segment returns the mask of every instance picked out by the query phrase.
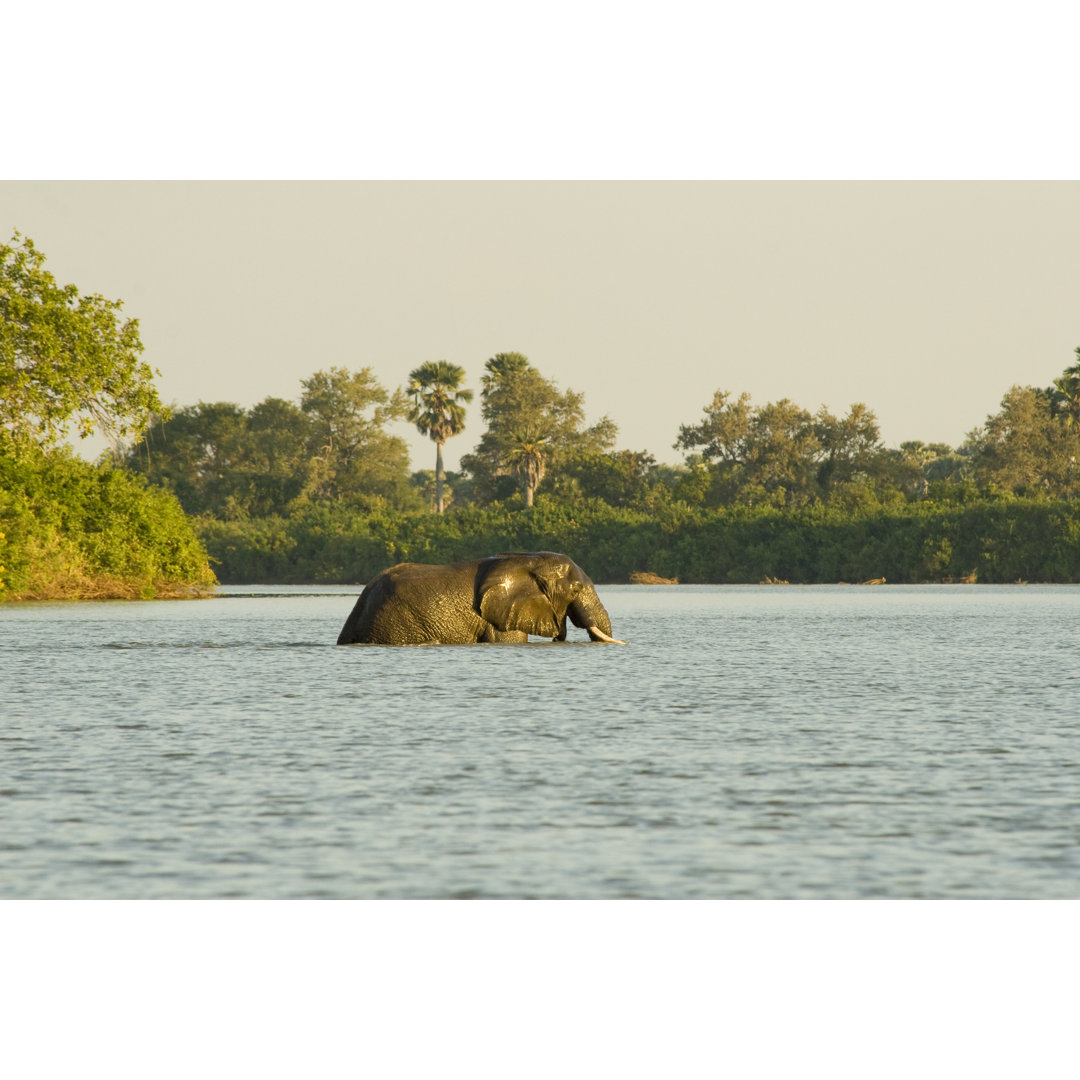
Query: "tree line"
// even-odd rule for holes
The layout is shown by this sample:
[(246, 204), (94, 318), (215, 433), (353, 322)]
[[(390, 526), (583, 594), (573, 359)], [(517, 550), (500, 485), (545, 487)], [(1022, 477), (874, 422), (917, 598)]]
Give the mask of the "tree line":
[(793, 509), (763, 506), (704, 509), (672, 504), (654, 512), (614, 507), (595, 499), (575, 506), (546, 499), (529, 508), (468, 506), (444, 515), (375, 509), (359, 515), (329, 504), (313, 505), (295, 516), (239, 520), (202, 519), (200, 529), (221, 580), (232, 583), (363, 584), (388, 566), (404, 561), (439, 563), (459, 561), (502, 550), (549, 550), (573, 552), (597, 583), (624, 583), (644, 570), (663, 580), (687, 583), (862, 583), (883, 578), (892, 583), (950, 582), (959, 583), (1080, 582), (1080, 502), (1002, 495), (948, 503), (921, 500), (871, 508), (818, 504)]
[[(410, 373), (407, 388), (385, 389), (370, 368), (322, 370), (303, 380), (298, 403), (270, 397), (247, 411), (232, 403), (201, 403), (156, 416), (122, 458), (124, 466), (175, 492), (187, 512), (227, 520), (294, 514), (317, 502), (346, 502), (358, 511), (381, 505), (399, 511), (460, 509), (465, 506), (533, 506), (537, 496), (569, 505), (596, 498), (610, 506), (648, 511), (670, 503), (702, 508), (766, 506), (790, 510), (813, 505), (872, 506), (930, 498), (949, 501), (977, 492), (1006, 492), (1030, 498), (1069, 499), (1080, 493), (1080, 347), (1075, 361), (1048, 389), (1014, 386), (1003, 397), (1000, 409), (958, 447), (907, 440), (896, 449), (884, 446), (874, 412), (859, 402), (839, 416), (822, 407), (813, 413), (787, 399), (754, 406), (749, 395), (717, 390), (696, 423), (681, 424), (674, 446), (685, 453), (679, 465), (659, 464), (650, 452), (616, 449), (618, 426), (607, 416), (586, 427), (583, 395), (547, 379), (522, 353), (497, 353), (485, 363), (480, 392), (481, 435), (455, 474), (443, 469), (443, 445), (463, 433), (472, 391), (462, 386), (464, 369), (445, 361), (427, 362)], [(393, 421), (411, 422), (436, 444), (435, 469), (410, 472), (406, 442), (390, 428)]]
[[(32, 242), (16, 233), (0, 259), (0, 597), (48, 595), (58, 579), (71, 582), (62, 595), (161, 595), (211, 584), (208, 556), (222, 580), (355, 581), (398, 559), (437, 560), (514, 546), (565, 548), (604, 578), (646, 568), (695, 581), (776, 579), (827, 580), (863, 573), (867, 551), (893, 552), (871, 575), (914, 580), (1075, 580), (1080, 568), (1080, 534), (1075, 513), (1080, 475), (1080, 352), (1050, 387), (1015, 386), (958, 448), (912, 441), (885, 447), (873, 411), (859, 402), (838, 416), (823, 407), (812, 413), (787, 399), (760, 405), (719, 388), (696, 421), (681, 425), (673, 445), (684, 457), (675, 465), (658, 463), (649, 452), (617, 448), (618, 426), (607, 416), (588, 426), (582, 393), (559, 387), (519, 352), (496, 353), (485, 362), (479, 389), (480, 435), (454, 474), (443, 470), (443, 447), (466, 431), (472, 397), (463, 369), (444, 360), (422, 362), (396, 390), (383, 387), (370, 368), (330, 367), (301, 380), (298, 401), (270, 397), (249, 409), (223, 401), (167, 409), (154, 388), (155, 373), (142, 359), (137, 320), (122, 318), (122, 304), (57, 284)], [(104, 431), (114, 451), (92, 466), (62, 445), (70, 429)], [(410, 423), (435, 443), (435, 468), (410, 471), (408, 447), (392, 425)], [(902, 547), (876, 544), (885, 534)], [(803, 557), (788, 550), (797, 536)]]
[[(369, 368), (354, 376), (338, 368), (303, 381), (298, 405), (271, 399), (247, 412), (228, 405), (226, 439), (204, 422), (214, 406), (185, 408), (128, 454), (127, 466), (169, 484), (193, 514), (222, 581), (359, 583), (397, 561), (451, 561), (509, 547), (573, 551), (600, 581), (625, 581), (633, 571), (648, 570), (670, 580), (705, 582), (866, 580), (999, 582), (1080, 580), (1080, 512), (1076, 501), (1080, 452), (1080, 348), (1075, 361), (1050, 388), (1013, 387), (999, 408), (958, 447), (912, 441), (885, 447), (873, 412), (859, 402), (839, 416), (822, 407), (814, 414), (786, 399), (756, 407), (748, 396), (717, 391), (697, 422), (681, 426), (674, 446), (686, 455), (679, 465), (658, 464), (651, 454), (615, 448), (618, 428), (608, 416), (586, 426), (583, 394), (558, 387), (519, 353), (498, 353), (485, 364), (479, 403), (484, 430), (457, 472), (443, 479), (442, 449), (447, 439), (463, 434), (470, 397), (461, 368), (441, 360), (414, 369), (404, 390), (379, 388)], [(404, 445), (388, 430), (391, 419), (411, 421), (436, 443), (436, 470), (406, 474)], [(262, 448), (262, 414), (272, 408), (296, 433), (291, 453), (274, 464)], [(333, 436), (361, 400), (365, 401), (364, 442)], [(324, 390), (317, 411), (310, 396), (313, 385)], [(376, 462), (383, 470), (377, 487), (372, 479)], [(367, 473), (354, 465), (366, 453)]]
[[(446, 361), (428, 361), (410, 372), (407, 387), (387, 390), (368, 366), (354, 372), (336, 366), (302, 380), (298, 403), (270, 397), (248, 410), (229, 402), (205, 403), (159, 412), (120, 457), (124, 467), (174, 491), (188, 512), (228, 519), (294, 513), (316, 502), (347, 502), (359, 509), (378, 504), (405, 511), (427, 508), (441, 514), (448, 505), (489, 504), (519, 495), (522, 505), (533, 506), (534, 494), (546, 477), (565, 496), (575, 483), (620, 499), (618, 477), (605, 486), (600, 472), (644, 474), (653, 463), (650, 456), (612, 453), (617, 428), (608, 417), (586, 428), (583, 394), (558, 388), (519, 353), (500, 353), (488, 360), (482, 382), (481, 414), (487, 425), (475, 449), (462, 458), (462, 471), (447, 477), (443, 464), (444, 443), (465, 430), (466, 407), (473, 392), (461, 386), (465, 370)], [(435, 469), (410, 472), (406, 441), (389, 426), (395, 421), (411, 422), (436, 445)]]

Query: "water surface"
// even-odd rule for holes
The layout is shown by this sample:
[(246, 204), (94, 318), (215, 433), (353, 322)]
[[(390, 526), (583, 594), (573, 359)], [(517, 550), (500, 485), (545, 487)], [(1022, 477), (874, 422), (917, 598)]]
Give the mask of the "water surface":
[(1051, 898), (1080, 896), (1080, 588), (1065, 586), (617, 586), (599, 589), (625, 647), (587, 643), (583, 630), (565, 644), (398, 648), (333, 645), (358, 591), (352, 588), (231, 588), (203, 601), (0, 606), (0, 896), (11, 898)]

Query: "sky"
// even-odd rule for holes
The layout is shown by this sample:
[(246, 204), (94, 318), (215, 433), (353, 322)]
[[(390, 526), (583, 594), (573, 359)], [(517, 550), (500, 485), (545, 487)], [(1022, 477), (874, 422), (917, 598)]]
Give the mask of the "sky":
[[(446, 467), (453, 469), (482, 433), (478, 399), (483, 364), (495, 352), (522, 351), (545, 376), (584, 394), (588, 423), (608, 414), (619, 426), (618, 445), (676, 464), (678, 426), (697, 422), (716, 389), (749, 394), (757, 405), (787, 397), (811, 411), (824, 405), (836, 414), (861, 401), (874, 410), (887, 446), (911, 439), (956, 445), (991, 413), (1012, 384), (1047, 385), (1071, 362), (1080, 339), (1080, 181), (166, 181), (0, 180), (0, 227), (32, 237), (58, 281), (123, 302), (125, 315), (138, 318), (147, 361), (162, 374), (156, 383), (165, 402), (230, 401), (248, 407), (270, 395), (298, 401), (302, 379), (331, 365), (371, 369), (387, 389), (406, 383), (409, 370), (430, 359), (459, 364), (476, 394), (463, 434), (446, 444)], [(431, 468), (435, 454), (430, 441), (403, 422), (393, 428), (408, 441), (414, 468)]]

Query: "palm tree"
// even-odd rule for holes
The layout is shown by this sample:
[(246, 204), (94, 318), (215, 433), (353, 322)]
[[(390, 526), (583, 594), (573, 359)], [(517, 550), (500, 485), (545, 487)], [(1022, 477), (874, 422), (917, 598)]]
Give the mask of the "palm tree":
[(546, 471), (545, 455), (548, 440), (545, 436), (522, 432), (513, 437), (513, 444), (506, 455), (506, 459), (511, 468), (521, 480), (525, 505), (529, 507), (533, 506), (535, 489), (544, 478)]
[(1067, 367), (1061, 376), (1053, 381), (1053, 385), (1050, 389), (1051, 404), (1053, 412), (1061, 417), (1068, 428), (1080, 421), (1080, 346), (1075, 349), (1077, 362)]
[(414, 402), (406, 415), (421, 434), (428, 435), (436, 444), (436, 512), (442, 514), (444, 509), (443, 494), (444, 471), (442, 450), (446, 440), (464, 430), (465, 404), (472, 400), (472, 390), (458, 388), (466, 373), (461, 367), (442, 360), (437, 362), (426, 362), (410, 373), (408, 391)]

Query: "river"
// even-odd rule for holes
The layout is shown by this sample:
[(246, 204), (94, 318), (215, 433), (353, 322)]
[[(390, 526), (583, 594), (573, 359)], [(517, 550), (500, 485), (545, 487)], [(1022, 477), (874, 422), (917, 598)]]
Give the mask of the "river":
[(384, 648), (333, 644), (358, 590), (332, 587), (231, 587), (200, 601), (0, 605), (0, 896), (7, 898), (427, 898), (651, 899), (1076, 898), (1080, 893), (1080, 590), (1073, 586), (608, 586), (599, 590), (625, 646), (593, 644), (572, 627), (570, 642), (499, 646)]

